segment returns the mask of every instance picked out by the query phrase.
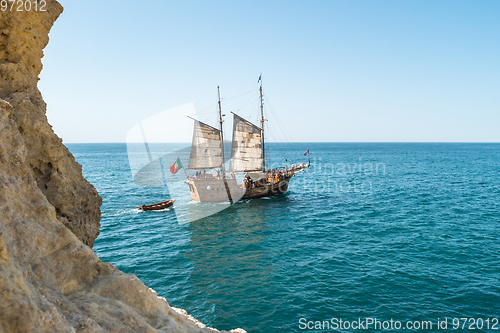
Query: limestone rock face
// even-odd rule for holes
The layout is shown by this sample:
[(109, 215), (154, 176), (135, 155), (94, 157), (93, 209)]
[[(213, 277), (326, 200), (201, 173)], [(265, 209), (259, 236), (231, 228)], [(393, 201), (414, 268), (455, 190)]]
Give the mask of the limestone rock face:
[[(48, 41), (48, 32), (63, 8), (54, 0), (47, 0), (47, 12), (0, 12), (0, 333), (53, 332), (219, 332), (201, 324), (182, 310), (170, 307), (166, 300), (144, 285), (135, 275), (122, 273), (110, 264), (101, 262), (90, 247), (98, 234), (101, 199), (93, 187), (83, 178), (80, 167), (52, 130), (45, 116), (45, 105), (37, 88), (37, 82), (41, 67), (42, 51)], [(239, 328), (231, 332), (245, 332)]]
[(53, 131), (46, 118), (46, 105), (37, 87), (38, 76), (42, 68), (43, 48), (48, 44), (48, 33), (54, 22), (62, 11), (62, 6), (57, 1), (47, 1), (46, 12), (26, 11), (2, 11), (0, 18), (0, 98), (9, 102), (16, 110), (10, 116), (17, 126), (19, 132), (23, 138), (27, 155), (26, 159), (33, 171), (33, 175), (39, 188), (49, 201), (55, 208), (57, 218), (85, 244), (92, 246), (99, 233), (100, 207), (102, 200), (95, 189), (82, 175), (81, 167)]

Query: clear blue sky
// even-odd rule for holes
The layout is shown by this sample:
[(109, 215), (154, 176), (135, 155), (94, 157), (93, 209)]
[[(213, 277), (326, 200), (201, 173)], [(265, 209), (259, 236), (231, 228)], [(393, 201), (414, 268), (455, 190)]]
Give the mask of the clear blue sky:
[(274, 110), (295, 141), (372, 142), (500, 142), (500, 1), (158, 1), (84, 1), (60, 0), (65, 9), (51, 31), (39, 87), (48, 105), (47, 115), (57, 134), (66, 142), (125, 142), (126, 133), (140, 121), (164, 110), (192, 102), (198, 112), (215, 103), (219, 84), (225, 98), (256, 89), (259, 72), (263, 73), (265, 91)]

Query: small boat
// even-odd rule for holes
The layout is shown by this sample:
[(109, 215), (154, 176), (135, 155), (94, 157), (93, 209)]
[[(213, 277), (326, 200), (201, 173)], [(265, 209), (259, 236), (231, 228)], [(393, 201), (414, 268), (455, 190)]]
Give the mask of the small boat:
[(173, 205), (175, 201), (175, 199), (171, 199), (173, 200), (168, 200), (163, 202), (155, 203), (156, 204), (147, 205), (137, 206), (140, 210), (145, 211), (160, 210), (166, 208), (167, 208)]

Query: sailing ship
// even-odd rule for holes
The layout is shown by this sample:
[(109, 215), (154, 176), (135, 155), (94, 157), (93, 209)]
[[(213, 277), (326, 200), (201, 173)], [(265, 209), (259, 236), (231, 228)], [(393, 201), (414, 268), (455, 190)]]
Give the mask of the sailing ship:
[[(233, 201), (271, 196), (285, 193), (288, 189), (290, 180), (293, 176), (309, 167), (310, 162), (270, 169), (266, 168), (266, 156), (264, 130), (264, 122), (268, 120), (264, 119), (262, 81), (260, 77), (260, 127), (254, 124), (233, 112), (233, 132), (229, 170), (225, 166), (223, 119), (220, 96), (220, 91), (218, 86), (219, 129), (192, 118), (194, 122), (193, 138), (187, 170), (196, 171), (194, 176), (186, 175), (190, 193), (193, 200), (200, 202), (210, 202)], [(216, 173), (207, 173), (206, 169), (213, 169)], [(238, 182), (237, 178), (242, 178), (242, 182)]]

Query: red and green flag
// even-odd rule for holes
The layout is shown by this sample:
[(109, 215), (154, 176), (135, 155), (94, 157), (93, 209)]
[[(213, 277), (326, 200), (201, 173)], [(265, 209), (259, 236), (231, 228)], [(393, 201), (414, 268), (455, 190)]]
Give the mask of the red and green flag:
[(176, 174), (178, 171), (179, 170), (183, 168), (183, 166), (179, 158), (177, 158), (175, 162), (171, 165), (169, 169), (172, 174)]

